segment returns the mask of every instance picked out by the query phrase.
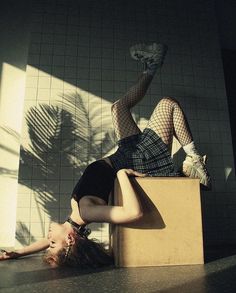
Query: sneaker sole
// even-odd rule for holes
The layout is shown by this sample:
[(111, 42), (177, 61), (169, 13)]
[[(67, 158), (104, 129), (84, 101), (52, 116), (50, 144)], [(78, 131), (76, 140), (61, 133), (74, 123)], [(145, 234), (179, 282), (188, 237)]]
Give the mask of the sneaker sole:
[(131, 57), (135, 60), (141, 60), (142, 62), (146, 62), (150, 60), (154, 63), (162, 63), (163, 60), (167, 51), (167, 46), (163, 44), (159, 44), (153, 43), (152, 45), (138, 44), (131, 47), (130, 50)]
[(206, 188), (210, 190), (211, 188), (211, 183), (207, 183), (198, 171), (198, 170), (191, 165), (186, 163), (184, 163), (182, 171), (185, 176), (195, 179), (199, 179), (200, 180), (200, 184), (201, 184)]

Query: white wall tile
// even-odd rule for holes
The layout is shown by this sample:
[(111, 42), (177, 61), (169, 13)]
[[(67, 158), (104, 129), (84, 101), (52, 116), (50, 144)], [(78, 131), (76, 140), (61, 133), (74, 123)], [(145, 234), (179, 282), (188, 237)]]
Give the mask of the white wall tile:
[(19, 222), (29, 222), (30, 220), (30, 212), (31, 212), (29, 208), (28, 207), (26, 208), (20, 208), (20, 206), (17, 210), (17, 215), (16, 220)]

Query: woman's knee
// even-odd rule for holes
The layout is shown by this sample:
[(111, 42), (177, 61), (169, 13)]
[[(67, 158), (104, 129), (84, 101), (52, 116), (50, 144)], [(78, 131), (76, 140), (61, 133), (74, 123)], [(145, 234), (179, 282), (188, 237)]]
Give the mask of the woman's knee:
[(119, 111), (120, 105), (119, 101), (120, 100), (116, 101), (111, 105), (111, 110), (112, 114), (118, 113), (116, 112)]
[(179, 102), (175, 99), (177, 98), (169, 97), (163, 97), (159, 102), (158, 104), (165, 105), (171, 105), (169, 104), (173, 105), (177, 105), (175, 104), (179, 105)]
[(161, 100), (161, 101), (166, 102), (173, 102), (178, 103), (177, 99), (173, 97), (167, 96), (168, 97), (163, 97)]
[(111, 112), (112, 114), (116, 114), (122, 111), (124, 111), (124, 105), (120, 102), (122, 101), (118, 100), (114, 102), (111, 106)]

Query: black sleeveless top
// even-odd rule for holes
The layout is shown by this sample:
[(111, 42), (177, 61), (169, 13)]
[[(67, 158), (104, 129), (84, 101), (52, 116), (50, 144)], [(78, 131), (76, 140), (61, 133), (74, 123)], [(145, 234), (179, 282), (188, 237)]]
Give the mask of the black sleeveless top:
[(72, 193), (72, 197), (79, 203), (79, 200), (84, 196), (89, 195), (96, 196), (102, 199), (108, 204), (108, 198), (110, 193), (113, 188), (116, 175), (116, 173), (112, 167), (104, 160), (99, 160), (90, 164), (85, 170), (83, 174), (76, 185), (75, 185), (74, 189)]

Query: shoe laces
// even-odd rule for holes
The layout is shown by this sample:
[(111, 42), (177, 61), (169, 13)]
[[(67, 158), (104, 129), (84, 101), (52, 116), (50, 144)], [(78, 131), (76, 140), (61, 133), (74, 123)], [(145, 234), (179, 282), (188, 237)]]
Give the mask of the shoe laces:
[(188, 157), (192, 158), (192, 159), (194, 163), (198, 163), (198, 161), (201, 165), (204, 171), (208, 176), (208, 172), (206, 168), (206, 156), (204, 155), (205, 156), (195, 155), (188, 155)]

